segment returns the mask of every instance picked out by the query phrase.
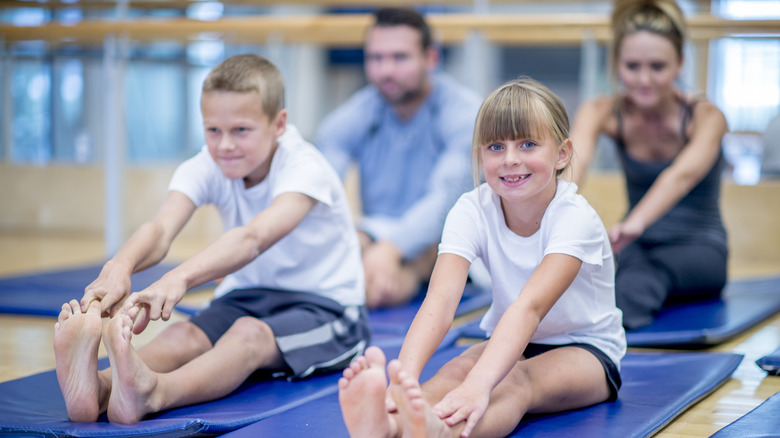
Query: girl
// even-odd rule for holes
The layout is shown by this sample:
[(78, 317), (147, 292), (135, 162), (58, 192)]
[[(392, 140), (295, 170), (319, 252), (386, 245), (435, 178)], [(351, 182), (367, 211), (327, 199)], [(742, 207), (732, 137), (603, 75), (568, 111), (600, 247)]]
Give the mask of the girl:
[(654, 314), (668, 301), (718, 297), (727, 279), (727, 239), (719, 207), (722, 162), (721, 141), (727, 130), (725, 118), (717, 107), (698, 96), (686, 95), (675, 86), (683, 61), (684, 24), (682, 12), (673, 0), (630, 0), (617, 3), (612, 17), (614, 66), (624, 90), (617, 95), (598, 98), (582, 105), (575, 118), (572, 135), (579, 159), (573, 167), (573, 181), (580, 185), (595, 149), (598, 136), (603, 133), (615, 140), (625, 176), (630, 209), (622, 221), (610, 229), (609, 235), (617, 255), (616, 300), (624, 315), (624, 326), (630, 330), (651, 323)]
[[(620, 383), (619, 362), (626, 350), (620, 311), (615, 307), (613, 258), (606, 232), (597, 214), (576, 191), (577, 186), (558, 178), (570, 162), (572, 149), (566, 112), (562, 102), (542, 84), (523, 77), (504, 85), (487, 97), (477, 116), (472, 151), (476, 183), (481, 172), (487, 182), (461, 197), (448, 215), (429, 291), (405, 339), (399, 358), (388, 366), (391, 384), (387, 403), (384, 396), (386, 381), (383, 352), (373, 346), (347, 369), (339, 383), (342, 412), (352, 437), (375, 436), (505, 436), (511, 432), (526, 413), (546, 413), (578, 408), (616, 398)], [(473, 346), (444, 366), (435, 376), (420, 387), (419, 374), (450, 327), (467, 278), (470, 264), (479, 257), (490, 271), (493, 287), (493, 303), (480, 324), (492, 337)]]

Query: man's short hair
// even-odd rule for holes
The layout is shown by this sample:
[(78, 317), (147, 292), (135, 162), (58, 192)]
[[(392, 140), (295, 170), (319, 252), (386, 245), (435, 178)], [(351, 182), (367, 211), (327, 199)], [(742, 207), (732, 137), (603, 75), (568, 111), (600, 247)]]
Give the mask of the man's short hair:
[(374, 27), (383, 27), (408, 26), (420, 32), (423, 51), (431, 47), (433, 43), (430, 28), (422, 15), (414, 9), (408, 8), (380, 8), (374, 13), (375, 19)]

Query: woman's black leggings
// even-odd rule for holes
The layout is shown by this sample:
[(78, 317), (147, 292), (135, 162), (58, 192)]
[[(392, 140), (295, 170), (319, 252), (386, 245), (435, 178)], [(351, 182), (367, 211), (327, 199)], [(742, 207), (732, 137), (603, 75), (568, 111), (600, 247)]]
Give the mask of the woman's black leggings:
[(727, 264), (728, 252), (708, 243), (674, 243), (654, 244), (642, 242), (634, 242), (616, 256), (617, 265), (616, 280), (616, 304), (623, 312), (623, 324), (626, 329), (634, 329), (650, 323), (653, 319), (655, 312), (659, 311), (665, 303), (705, 299), (718, 297), (727, 281)]

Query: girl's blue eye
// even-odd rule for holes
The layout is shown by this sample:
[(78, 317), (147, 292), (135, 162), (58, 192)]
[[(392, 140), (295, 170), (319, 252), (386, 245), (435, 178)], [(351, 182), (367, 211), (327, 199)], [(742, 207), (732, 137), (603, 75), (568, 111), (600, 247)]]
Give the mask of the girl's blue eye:
[(524, 141), (520, 144), (521, 148), (522, 148), (526, 149), (534, 147), (536, 144), (532, 141)]
[(503, 149), (503, 146), (499, 144), (497, 144), (493, 143), (495, 144), (490, 144), (488, 145), (488, 149), (492, 151), (499, 151)]

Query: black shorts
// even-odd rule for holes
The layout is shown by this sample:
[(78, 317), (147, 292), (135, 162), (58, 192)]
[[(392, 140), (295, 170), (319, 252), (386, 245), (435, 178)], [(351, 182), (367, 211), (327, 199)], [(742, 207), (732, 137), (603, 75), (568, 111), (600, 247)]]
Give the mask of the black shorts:
[(343, 370), (353, 358), (363, 353), (370, 340), (370, 330), (365, 306), (353, 306), (345, 307), (331, 299), (311, 293), (256, 288), (234, 290), (212, 301), (209, 306), (189, 320), (205, 333), (213, 344), (241, 317), (247, 316), (257, 318), (270, 326), (287, 367), (274, 374), (293, 378), (303, 378), (309, 375)]
[(585, 349), (592, 354), (598, 359), (605, 371), (606, 376), (610, 391), (610, 396), (608, 401), (613, 401), (617, 399), (618, 391), (622, 384), (620, 373), (616, 364), (602, 351), (598, 348), (592, 345), (583, 343), (575, 343), (556, 345), (529, 343), (522, 355), (527, 359), (537, 356), (557, 348), (568, 347), (577, 347)]

